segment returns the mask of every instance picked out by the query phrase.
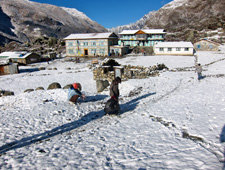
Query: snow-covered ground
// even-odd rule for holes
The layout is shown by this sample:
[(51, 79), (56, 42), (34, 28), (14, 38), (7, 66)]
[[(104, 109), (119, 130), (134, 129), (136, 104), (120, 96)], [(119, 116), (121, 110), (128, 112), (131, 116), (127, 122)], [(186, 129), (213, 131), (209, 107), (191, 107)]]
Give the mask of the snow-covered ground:
[[(159, 63), (164, 63), (171, 71), (162, 71), (159, 77), (150, 77), (146, 79), (131, 79), (120, 84), (120, 99), (121, 111), (119, 116), (104, 115), (104, 103), (109, 99), (108, 90), (97, 94), (92, 72), (87, 66), (91, 61), (78, 63), (66, 62), (62, 59), (53, 61), (49, 64), (43, 63), (24, 67), (20, 67), (22, 73), (0, 77), (0, 89), (14, 91), (16, 96), (0, 97), (0, 169), (21, 169), (44, 170), (49, 169), (59, 170), (64, 169), (68, 170), (77, 169), (133, 169), (138, 170), (151, 169), (169, 169), (173, 170), (188, 169), (222, 169), (224, 165), (225, 139), (225, 87), (225, 46), (218, 52), (197, 52), (198, 60), (203, 66), (205, 78), (199, 81), (193, 67), (196, 59), (192, 56), (131, 56), (116, 60), (121, 64), (150, 66)], [(52, 90), (42, 90), (24, 93), (25, 89), (34, 89), (41, 86), (46, 89), (52, 82), (58, 82), (63, 86), (76, 82), (80, 82), (87, 97), (86, 100), (77, 105), (67, 102), (67, 90), (62, 89)], [(48, 70), (37, 71), (36, 67), (46, 67)], [(178, 68), (186, 68), (182, 71), (173, 71)]]

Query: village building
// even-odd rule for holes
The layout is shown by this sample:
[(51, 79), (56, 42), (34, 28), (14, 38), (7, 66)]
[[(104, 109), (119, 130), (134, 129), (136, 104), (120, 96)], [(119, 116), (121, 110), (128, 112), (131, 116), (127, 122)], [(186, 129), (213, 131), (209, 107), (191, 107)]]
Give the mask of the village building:
[(41, 56), (35, 53), (27, 52), (21, 51), (23, 52), (4, 52), (0, 54), (0, 58), (4, 58), (11, 59), (12, 62), (14, 63), (25, 64), (25, 65), (33, 63), (40, 62), (41, 60)]
[(150, 47), (159, 42), (164, 42), (166, 33), (164, 29), (145, 29), (141, 30), (124, 30), (120, 33), (119, 34), (120, 36), (118, 44), (122, 46), (130, 46), (132, 47), (137, 46), (146, 47)]
[[(69, 57), (75, 57), (84, 56), (93, 57), (104, 56), (102, 57), (108, 56), (111, 52), (110, 48), (114, 48), (115, 45), (118, 45), (118, 37), (115, 33), (111, 32), (112, 33), (106, 32), (108, 33), (94, 33), (72, 34), (65, 38), (64, 39), (66, 43), (66, 56)], [(121, 48), (115, 48), (119, 50), (113, 51), (116, 53), (118, 51), (119, 55), (123, 55), (125, 50), (124, 50), (122, 46)]]
[(0, 58), (0, 75), (16, 74), (19, 72), (18, 68), (18, 64), (16, 63), (12, 63), (11, 60), (4, 58)]
[(160, 42), (156, 44), (155, 44), (153, 48), (154, 48), (154, 54), (157, 55), (194, 55), (194, 47), (192, 43), (190, 42)]
[(129, 47), (127, 46), (113, 45), (114, 46), (110, 46), (110, 55), (112, 56), (116, 56), (116, 57), (125, 55), (129, 53)]
[(200, 40), (194, 43), (194, 47), (196, 51), (219, 51), (219, 48), (220, 44), (209, 40), (201, 39), (203, 40)]

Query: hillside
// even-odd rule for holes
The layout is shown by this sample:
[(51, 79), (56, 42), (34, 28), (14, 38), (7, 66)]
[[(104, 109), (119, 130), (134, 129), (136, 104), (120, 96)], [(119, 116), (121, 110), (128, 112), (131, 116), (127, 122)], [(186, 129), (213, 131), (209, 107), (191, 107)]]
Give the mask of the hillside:
[(70, 9), (47, 4), (43, 4), (34, 2), (27, 0), (0, 0), (0, 23), (1, 21), (0, 30), (0, 39), (1, 45), (12, 40), (23, 42), (28, 41), (35, 37), (45, 36), (50, 37), (63, 38), (68, 35), (72, 33), (97, 32), (105, 32), (107, 31), (104, 27), (93, 21), (81, 12), (75, 9)]
[[(154, 13), (149, 19), (146, 23), (146, 27), (153, 28), (163, 28), (172, 33), (177, 33), (181, 32), (177, 36), (184, 40), (188, 39), (193, 40), (196, 38), (200, 38), (198, 36), (207, 37), (207, 31), (214, 30), (221, 28), (224, 36), (225, 22), (224, 18), (225, 18), (225, 0), (174, 0), (163, 7)], [(200, 31), (204, 31), (202, 32), (200, 34)]]

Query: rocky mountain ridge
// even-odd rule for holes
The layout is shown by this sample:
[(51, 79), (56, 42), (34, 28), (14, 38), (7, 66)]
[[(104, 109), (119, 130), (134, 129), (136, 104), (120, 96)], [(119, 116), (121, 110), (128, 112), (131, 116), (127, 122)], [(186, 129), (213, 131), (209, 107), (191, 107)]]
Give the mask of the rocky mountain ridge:
[(111, 28), (112, 29), (107, 29), (110, 31), (117, 33), (117, 34), (123, 31), (124, 30), (134, 30), (143, 29), (145, 26), (147, 21), (150, 20), (151, 16), (156, 12), (154, 11), (150, 11), (149, 13), (145, 15), (139, 20), (137, 22), (125, 25)]
[(55, 5), (37, 3), (27, 0), (0, 0), (0, 23), (1, 21), (0, 30), (0, 40), (1, 44), (9, 42), (13, 40), (21, 42), (29, 41), (34, 38), (42, 36), (61, 38), (67, 36), (72, 33), (100, 32), (105, 32), (107, 31), (104, 27), (93, 21), (84, 14), (76, 9), (72, 9), (54, 6)]
[[(154, 13), (148, 21), (147, 21), (145, 26), (149, 28), (163, 28), (167, 30), (167, 32), (176, 33), (176, 37), (180, 37), (180, 39), (171, 37), (168, 39), (188, 40), (193, 41), (198, 38), (202, 37), (207, 37), (207, 32), (213, 30), (222, 29), (223, 35), (224, 38), (225, 20), (225, 0), (174, 0), (163, 7)], [(201, 33), (202, 35), (198, 35)]]

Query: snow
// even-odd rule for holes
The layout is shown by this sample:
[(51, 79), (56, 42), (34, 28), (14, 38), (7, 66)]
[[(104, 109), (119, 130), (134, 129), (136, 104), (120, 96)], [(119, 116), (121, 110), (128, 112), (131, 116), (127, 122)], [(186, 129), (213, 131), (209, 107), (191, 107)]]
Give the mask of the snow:
[(78, 39), (95, 39), (108, 38), (113, 34), (112, 32), (109, 32), (105, 33), (89, 33), (75, 34), (71, 34), (67, 37), (63, 39), (65, 40)]
[(77, 17), (77, 18), (81, 18), (86, 20), (90, 20), (91, 19), (87, 16), (82, 12), (81, 12), (74, 8), (69, 8), (63, 7), (61, 8), (70, 14)]
[[(165, 30), (163, 29), (145, 29), (141, 30), (142, 31), (146, 33), (147, 34), (165, 34)], [(126, 34), (135, 34), (139, 31), (141, 31), (139, 30), (124, 30), (120, 33), (118, 33), (123, 35)]]
[[(81, 59), (81, 63), (67, 62), (63, 59), (58, 59), (50, 62), (50, 64), (42, 63), (20, 67), (21, 73), (12, 75), (0, 76), (0, 86), (2, 90), (15, 91), (15, 96), (0, 97), (0, 169), (36, 169), (40, 170), (49, 169), (137, 169), (222, 169), (224, 165), (224, 155), (225, 143), (220, 143), (220, 138), (224, 134), (225, 96), (224, 89), (225, 77), (224, 73), (225, 55), (225, 46), (222, 46), (221, 51), (215, 52), (197, 52), (198, 60), (203, 66), (203, 75), (206, 77), (198, 82), (197, 75), (194, 71), (195, 56), (133, 56), (117, 59), (120, 64), (151, 66), (158, 63), (164, 63), (170, 70), (160, 72), (160, 77), (150, 77), (146, 79), (131, 79), (120, 84), (120, 99), (121, 113), (117, 116), (104, 115), (104, 103), (109, 99), (108, 90), (101, 93), (96, 93), (96, 86), (92, 72), (88, 67), (92, 60)], [(71, 104), (67, 100), (67, 90), (62, 89), (48, 90), (42, 90), (26, 93), (22, 92), (29, 88), (36, 88), (41, 86), (46, 89), (53, 82), (58, 82), (63, 86), (76, 82), (80, 82), (87, 97), (85, 101), (80, 101), (78, 105)], [(40, 67), (46, 67), (46, 70), (36, 71)], [(170, 71), (182, 69), (184, 71)]]
[(164, 9), (172, 9), (170, 8), (174, 9), (180, 6), (184, 5), (189, 1), (187, 0), (173, 0), (173, 1), (169, 3), (162, 7)]

